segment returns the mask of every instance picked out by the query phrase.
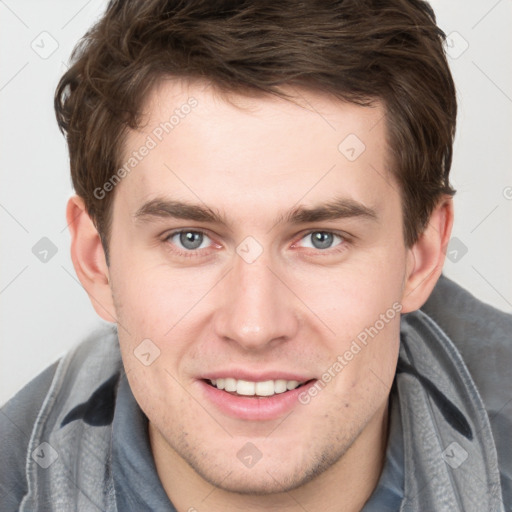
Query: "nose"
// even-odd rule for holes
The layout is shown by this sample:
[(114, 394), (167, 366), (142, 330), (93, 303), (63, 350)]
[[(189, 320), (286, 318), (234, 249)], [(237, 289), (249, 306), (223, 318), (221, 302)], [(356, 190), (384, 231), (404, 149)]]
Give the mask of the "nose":
[(264, 252), (256, 261), (249, 263), (237, 255), (234, 256), (234, 266), (223, 281), (216, 313), (215, 329), (218, 336), (225, 340), (230, 340), (246, 350), (256, 350), (283, 342), (294, 337), (298, 331), (299, 321), (298, 301), (293, 293), (286, 285), (286, 276), (280, 274), (278, 268)]

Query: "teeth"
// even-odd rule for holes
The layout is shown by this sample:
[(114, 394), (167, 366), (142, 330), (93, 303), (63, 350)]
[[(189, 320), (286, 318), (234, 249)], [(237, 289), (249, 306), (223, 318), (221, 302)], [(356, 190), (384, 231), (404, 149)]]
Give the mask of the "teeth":
[(236, 379), (232, 378), (226, 378), (225, 381), (225, 385), (224, 389), (229, 392), (232, 392), (237, 391), (237, 383)]
[(275, 388), (274, 381), (270, 380), (269, 381), (259, 382), (258, 381), (255, 385), (255, 394), (259, 396), (272, 396), (275, 392)]
[(236, 390), (237, 394), (242, 395), (250, 396), (255, 394), (255, 383), (250, 381), (238, 380), (236, 384)]
[(288, 390), (292, 390), (299, 386), (299, 382), (297, 381), (293, 380), (291, 381), (287, 381), (286, 385)]
[(274, 382), (274, 392), (277, 393), (282, 393), (286, 391), (287, 389), (287, 381), (285, 380), (277, 380), (275, 381)]
[(271, 396), (275, 394), (283, 393), (288, 390), (292, 390), (296, 388), (301, 384), (299, 381), (293, 380), (288, 381), (283, 379), (263, 381), (261, 382), (253, 382), (240, 379), (228, 378), (220, 378), (210, 380), (211, 384), (221, 390), (224, 390), (230, 392), (235, 392), (239, 395), (248, 396), (263, 396), (261, 397)]

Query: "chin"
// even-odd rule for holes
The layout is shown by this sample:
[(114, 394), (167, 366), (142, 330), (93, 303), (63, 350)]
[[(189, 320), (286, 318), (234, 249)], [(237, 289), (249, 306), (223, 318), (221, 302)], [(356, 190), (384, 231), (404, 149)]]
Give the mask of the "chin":
[[(288, 492), (301, 486), (311, 479), (304, 474), (304, 470), (298, 471), (291, 469), (288, 472), (284, 467), (277, 471), (273, 468), (261, 467), (259, 470), (242, 468), (243, 469), (232, 469), (230, 473), (220, 476), (217, 473), (214, 478), (208, 471), (201, 474), (202, 478), (215, 487), (234, 494), (260, 496), (271, 495), (279, 493)], [(199, 467), (195, 471), (200, 473)]]
[(340, 454), (333, 450), (327, 451), (307, 462), (298, 457), (294, 460), (279, 453), (280, 460), (277, 458), (273, 460), (268, 458), (265, 462), (265, 455), (253, 467), (246, 467), (237, 459), (234, 464), (225, 460), (214, 465), (205, 466), (197, 463), (190, 464), (195, 471), (208, 483), (219, 489), (236, 494), (261, 496), (289, 492), (305, 485), (316, 478), (334, 465), (342, 457), (344, 449)]

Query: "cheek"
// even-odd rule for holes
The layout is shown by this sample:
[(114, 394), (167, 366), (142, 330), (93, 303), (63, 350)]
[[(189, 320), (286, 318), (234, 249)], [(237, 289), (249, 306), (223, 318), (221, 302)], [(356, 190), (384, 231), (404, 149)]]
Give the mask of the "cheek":
[(393, 381), (398, 353), (400, 334), (401, 298), (405, 256), (401, 253), (382, 252), (378, 258), (372, 258), (346, 268), (342, 268), (323, 279), (324, 287), (320, 286), (318, 281), (309, 281), (308, 286), (304, 286), (302, 293), (307, 293), (310, 308), (318, 313), (331, 332), (325, 338), (328, 345), (329, 359), (325, 368), (325, 379), (334, 382), (333, 391), (344, 401), (354, 404), (363, 400), (380, 401), (384, 399)]
[[(362, 424), (369, 420), (376, 410), (383, 406), (388, 397), (394, 378), (399, 345), (399, 312), (396, 319), (391, 321), (379, 330), (380, 323), (369, 324), (358, 332), (355, 336), (349, 336), (336, 344), (332, 349), (332, 354), (319, 381), (318, 408), (330, 410), (333, 403), (343, 405), (341, 414), (346, 418), (359, 418)], [(318, 400), (312, 396), (310, 400)], [(308, 396), (302, 399), (309, 400)]]
[[(208, 316), (204, 312), (204, 297), (212, 286), (204, 272), (181, 272), (166, 265), (136, 266), (128, 262), (115, 268), (117, 272), (112, 279), (119, 335), (123, 361), (127, 374), (132, 371), (142, 399), (153, 389), (164, 389), (172, 387), (173, 381), (164, 369), (181, 379), (187, 367), (183, 362), (193, 357), (194, 345), (191, 341), (195, 336), (197, 330)], [(148, 358), (152, 361), (148, 366), (144, 365)]]
[(309, 274), (305, 273), (295, 280), (297, 293), (311, 309), (322, 318), (336, 337), (342, 340), (356, 336), (362, 330), (378, 321), (381, 315), (389, 311), (386, 327), (394, 317), (393, 312), (397, 310), (402, 294), (405, 258), (403, 254), (390, 254), (385, 251), (379, 251), (379, 254), (370, 254), (354, 259), (336, 269), (321, 269)]
[(114, 297), (117, 312), (128, 325), (128, 332), (133, 331), (142, 336), (160, 338), (165, 337), (173, 327), (186, 315), (208, 290), (209, 282), (204, 273), (185, 271), (171, 267), (165, 264), (154, 264), (133, 257), (127, 259), (116, 267), (116, 273), (113, 277), (114, 289)]

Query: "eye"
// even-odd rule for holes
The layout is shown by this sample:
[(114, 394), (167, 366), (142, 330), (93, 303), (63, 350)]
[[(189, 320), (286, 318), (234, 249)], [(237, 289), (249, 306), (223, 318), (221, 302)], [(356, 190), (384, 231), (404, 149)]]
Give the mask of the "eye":
[(164, 240), (174, 244), (180, 249), (187, 251), (194, 251), (208, 247), (210, 239), (204, 232), (200, 231), (186, 230), (182, 230), (169, 234)]
[[(300, 240), (310, 240), (310, 244), (308, 246), (307, 242), (305, 245), (299, 244), (300, 246), (323, 250), (331, 248), (342, 244), (344, 241), (343, 237), (334, 233), (327, 231), (313, 231), (307, 234)], [(337, 240), (338, 244), (334, 244)]]
[[(206, 249), (211, 246), (213, 242), (209, 236), (204, 232), (199, 230), (182, 230), (171, 233), (165, 237), (164, 242), (169, 243), (175, 247), (174, 252), (186, 256), (196, 255), (202, 249)], [(316, 230), (318, 231), (312, 231), (303, 236), (294, 246), (298, 246), (327, 252), (328, 249), (339, 250), (343, 250), (348, 242), (344, 236), (328, 231)]]

